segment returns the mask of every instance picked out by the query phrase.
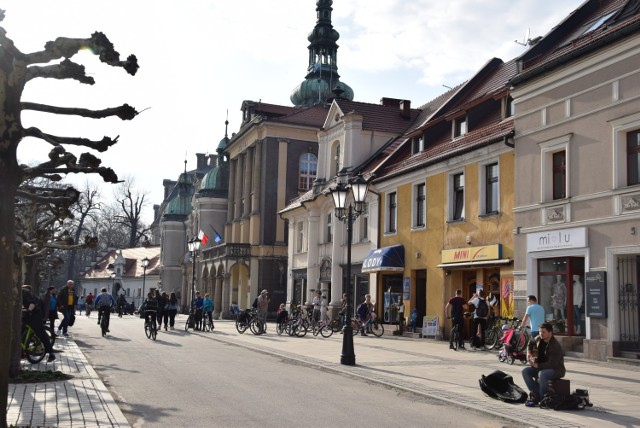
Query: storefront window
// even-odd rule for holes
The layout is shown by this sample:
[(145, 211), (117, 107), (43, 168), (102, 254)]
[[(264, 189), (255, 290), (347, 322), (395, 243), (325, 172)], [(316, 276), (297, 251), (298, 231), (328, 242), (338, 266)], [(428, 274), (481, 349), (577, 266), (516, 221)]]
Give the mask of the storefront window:
[(584, 335), (584, 289), (583, 285), (584, 271), (584, 258), (562, 258), (540, 259), (538, 267), (539, 272), (538, 285), (539, 293), (538, 302), (545, 310), (545, 321), (550, 322), (554, 325), (554, 333), (572, 335)]

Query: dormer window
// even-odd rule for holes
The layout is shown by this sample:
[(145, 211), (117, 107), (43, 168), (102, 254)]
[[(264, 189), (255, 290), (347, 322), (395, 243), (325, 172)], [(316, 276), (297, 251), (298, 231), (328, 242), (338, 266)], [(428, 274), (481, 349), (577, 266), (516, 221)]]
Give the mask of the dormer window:
[(420, 137), (414, 137), (412, 140), (412, 154), (416, 154), (422, 152), (424, 149), (424, 140), (423, 136), (418, 136)]
[(511, 117), (515, 114), (515, 106), (513, 98), (510, 96), (505, 97), (507, 98), (503, 98), (503, 119), (505, 119)]
[(454, 138), (456, 138), (465, 135), (468, 131), (467, 120), (466, 116), (465, 116), (454, 120)]

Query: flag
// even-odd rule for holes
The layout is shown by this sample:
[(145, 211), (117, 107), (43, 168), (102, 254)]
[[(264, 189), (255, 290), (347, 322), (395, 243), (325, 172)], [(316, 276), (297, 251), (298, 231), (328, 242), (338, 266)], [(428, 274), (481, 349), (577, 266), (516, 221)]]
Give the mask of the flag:
[(198, 236), (198, 237), (201, 241), (201, 245), (206, 245), (208, 241), (208, 236), (200, 229)]
[(223, 239), (222, 237), (216, 230), (213, 226), (209, 225), (212, 230), (213, 230), (214, 234), (214, 241), (217, 245), (218, 244), (223, 241)]

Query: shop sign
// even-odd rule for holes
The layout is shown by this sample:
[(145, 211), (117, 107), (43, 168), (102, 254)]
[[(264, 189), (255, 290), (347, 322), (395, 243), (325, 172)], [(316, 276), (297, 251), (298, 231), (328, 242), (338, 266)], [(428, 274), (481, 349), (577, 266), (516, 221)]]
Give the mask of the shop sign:
[(588, 272), (585, 274), (586, 304), (586, 316), (593, 318), (607, 318), (607, 301), (606, 272)]
[(494, 245), (475, 247), (471, 247), (447, 250), (442, 250), (442, 263), (466, 262), (501, 259), (501, 244), (496, 244)]
[(587, 246), (587, 227), (574, 228), (527, 234), (527, 251), (531, 252), (552, 250), (576, 248), (583, 248)]

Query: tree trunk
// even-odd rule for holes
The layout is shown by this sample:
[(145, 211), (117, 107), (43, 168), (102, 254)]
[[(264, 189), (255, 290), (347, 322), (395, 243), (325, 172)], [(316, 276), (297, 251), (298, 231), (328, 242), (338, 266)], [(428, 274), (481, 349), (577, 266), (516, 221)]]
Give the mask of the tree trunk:
[(16, 179), (19, 175), (14, 165), (3, 156), (0, 160), (0, 279), (0, 327), (0, 378), (0, 427), (6, 427), (7, 423), (8, 383), (12, 359), (19, 344), (15, 339), (20, 337), (19, 315), (16, 310), (20, 288), (17, 276), (20, 269), (16, 269), (17, 261), (15, 243), (15, 210), (14, 202), (17, 188)]

